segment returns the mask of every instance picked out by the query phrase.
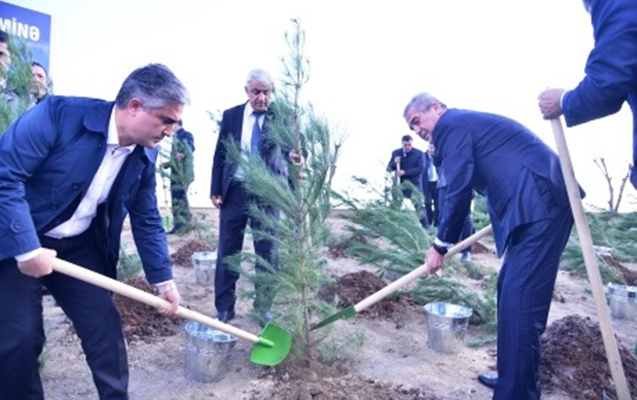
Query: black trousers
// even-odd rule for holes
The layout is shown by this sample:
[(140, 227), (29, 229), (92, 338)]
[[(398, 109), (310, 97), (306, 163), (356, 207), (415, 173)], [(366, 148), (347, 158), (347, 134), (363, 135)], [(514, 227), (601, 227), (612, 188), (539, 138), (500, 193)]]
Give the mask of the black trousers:
[[(56, 272), (39, 279), (21, 274), (14, 259), (0, 260), (0, 342), (0, 400), (38, 400), (44, 398), (37, 360), (42, 351), (45, 339), (42, 312), (42, 285), (43, 283), (72, 322), (81, 341), (100, 399), (127, 399), (128, 371), (126, 351), (119, 314), (108, 291)], [(59, 240), (41, 237), (42, 246), (56, 250), (60, 258), (102, 274), (106, 274), (106, 265), (96, 246), (93, 232), (90, 230), (76, 237)]]
[(438, 226), (439, 214), (440, 207), (439, 206), (439, 198), (438, 194), (437, 181), (423, 183), (423, 187), (425, 198), (425, 207), (429, 224), (436, 226)]
[[(233, 182), (230, 187), (223, 201), (220, 213), (218, 249), (215, 276), (215, 306), (218, 311), (228, 311), (234, 308), (236, 301), (236, 283), (239, 278), (239, 274), (228, 262), (229, 257), (239, 254), (243, 247), (245, 232), (248, 222), (253, 232), (261, 229), (261, 222), (254, 218), (250, 218), (248, 214), (248, 205), (259, 201), (255, 197), (248, 194), (240, 183)], [(258, 239), (253, 242), (257, 257), (267, 261), (269, 267), (258, 261), (255, 266), (256, 273), (269, 273), (273, 270), (278, 269), (275, 246), (271, 240), (263, 239)], [(274, 296), (274, 291), (271, 285), (256, 283), (255, 288), (256, 296), (254, 302), (254, 308), (258, 311), (262, 312), (270, 309)], [(267, 211), (271, 218), (278, 219), (279, 213), (275, 210), (268, 209)], [(275, 235), (275, 232), (268, 232)]]

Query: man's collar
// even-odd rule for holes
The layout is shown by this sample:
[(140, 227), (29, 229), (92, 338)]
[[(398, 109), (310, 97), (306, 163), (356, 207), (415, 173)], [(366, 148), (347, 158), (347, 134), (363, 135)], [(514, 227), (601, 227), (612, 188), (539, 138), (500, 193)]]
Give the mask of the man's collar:
[(247, 115), (252, 115), (253, 111), (254, 111), (249, 101), (248, 101), (245, 106), (245, 113), (247, 113)]
[(112, 102), (95, 101), (94, 105), (90, 111), (85, 114), (84, 119), (84, 123), (85, 127), (92, 131), (102, 133), (106, 137), (108, 137), (108, 133), (110, 117), (114, 108), (114, 103)]
[[(254, 110), (251, 105), (249, 101), (248, 100), (245, 104), (244, 112), (245, 114), (243, 115), (253, 115)], [(273, 116), (272, 106), (272, 102), (270, 104), (265, 112), (265, 115), (271, 117)]]
[[(116, 119), (116, 111), (117, 107), (114, 106), (111, 113), (108, 129), (107, 136), (107, 145), (111, 145), (115, 146), (119, 148), (120, 147), (119, 142), (119, 136), (117, 128)], [(134, 142), (132, 145), (126, 146), (120, 146), (127, 149), (131, 152), (134, 150), (137, 145)]]

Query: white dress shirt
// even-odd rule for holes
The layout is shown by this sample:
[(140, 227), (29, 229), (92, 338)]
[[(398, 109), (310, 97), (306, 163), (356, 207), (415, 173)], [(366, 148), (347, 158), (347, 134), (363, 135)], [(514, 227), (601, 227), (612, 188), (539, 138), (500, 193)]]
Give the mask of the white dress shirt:
[[(253, 113), (254, 111), (249, 102), (245, 104), (244, 111), (241, 136), (241, 156), (247, 158), (251, 153), (251, 143), (253, 130), (255, 121), (259, 123), (260, 128), (262, 129), (265, 118), (265, 113), (257, 118)], [(239, 166), (235, 174), (235, 178), (241, 179), (243, 176), (243, 172), (240, 166)]]

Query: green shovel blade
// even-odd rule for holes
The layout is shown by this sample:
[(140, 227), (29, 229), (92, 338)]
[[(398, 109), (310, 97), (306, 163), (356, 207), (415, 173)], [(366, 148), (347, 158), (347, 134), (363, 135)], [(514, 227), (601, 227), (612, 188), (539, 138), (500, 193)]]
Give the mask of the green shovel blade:
[(352, 317), (356, 314), (355, 306), (350, 306), (324, 319), (311, 327), (310, 330), (314, 330), (328, 325), (338, 320), (343, 319), (348, 319)]
[(292, 339), (290, 334), (282, 328), (269, 322), (262, 331), (258, 342), (254, 344), (251, 355), (251, 361), (256, 364), (271, 366), (277, 365), (283, 361), (288, 355), (292, 345)]

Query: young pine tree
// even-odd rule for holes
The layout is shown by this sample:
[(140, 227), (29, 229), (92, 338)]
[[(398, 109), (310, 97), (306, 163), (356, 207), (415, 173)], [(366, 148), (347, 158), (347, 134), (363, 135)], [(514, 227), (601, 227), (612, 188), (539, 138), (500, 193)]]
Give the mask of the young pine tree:
[[(254, 239), (267, 238), (274, 242), (278, 258), (277, 267), (264, 260), (259, 260), (271, 273), (248, 274), (262, 290), (274, 293), (274, 311), (277, 323), (292, 331), (297, 356), (307, 365), (317, 358), (317, 344), (329, 336), (330, 329), (310, 331), (312, 323), (334, 312), (334, 306), (318, 299), (318, 291), (328, 283), (327, 261), (320, 255), (329, 235), (326, 220), (330, 212), (331, 178), (334, 172), (339, 144), (333, 143), (327, 122), (315, 114), (312, 107), (301, 102), (301, 92), (309, 77), (309, 63), (304, 53), (305, 34), (297, 20), (292, 20), (293, 30), (285, 35), (289, 53), (282, 58), (283, 68), (283, 89), (272, 104), (274, 115), (267, 138), (267, 145), (279, 146), (282, 150), (283, 157), (287, 159), (289, 154), (302, 155), (303, 161), (300, 166), (288, 161), (288, 179), (270, 173), (261, 157), (242, 158), (237, 147), (228, 142), (228, 156), (241, 165), (245, 189), (260, 199), (258, 204), (251, 204), (249, 208), (250, 217), (261, 221), (261, 230), (252, 232)], [(273, 218), (266, 208), (279, 210), (280, 218)], [(255, 260), (255, 256), (243, 254), (241, 258)]]

